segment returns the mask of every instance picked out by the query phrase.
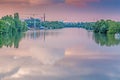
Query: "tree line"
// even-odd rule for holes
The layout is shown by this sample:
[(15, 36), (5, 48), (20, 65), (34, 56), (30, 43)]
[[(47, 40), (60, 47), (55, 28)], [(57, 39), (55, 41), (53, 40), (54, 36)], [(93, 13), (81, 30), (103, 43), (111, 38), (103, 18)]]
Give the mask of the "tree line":
[(79, 22), (75, 23), (73, 22), (65, 23), (67, 22), (53, 21), (46, 21), (44, 22), (38, 19), (32, 18), (24, 20), (26, 21), (21, 21), (19, 18), (19, 14), (17, 13), (15, 13), (14, 16), (10, 15), (5, 16), (0, 19), (0, 33), (9, 33), (18, 32), (22, 32), (27, 31), (28, 27), (30, 28), (34, 28), (38, 29), (42, 28), (51, 29), (57, 29), (69, 27), (75, 27), (84, 28), (88, 30), (93, 30), (93, 32), (98, 33), (102, 33), (106, 34), (109, 33), (111, 34), (120, 33), (120, 22), (118, 22), (111, 20), (104, 20), (102, 19), (96, 22)]
[(110, 33), (111, 34), (120, 33), (120, 23), (112, 20), (99, 20), (101, 21), (97, 21), (93, 27), (94, 28), (94, 32), (99, 33)]
[(28, 27), (32, 29), (32, 28), (35, 29), (42, 29), (46, 28), (47, 29), (57, 29), (64, 28), (64, 23), (63, 22), (55, 21), (41, 21), (40, 19), (36, 19), (31, 17), (31, 18), (25, 20), (25, 22), (26, 22)]
[(83, 23), (85, 24), (81, 27), (84, 28), (88, 30), (94, 30), (92, 31), (96, 33), (107, 34), (113, 34), (120, 33), (120, 22), (118, 22), (111, 20), (104, 20), (102, 19), (96, 22), (95, 22)]
[(14, 13), (14, 16), (10, 15), (5, 16), (0, 19), (0, 33), (3, 33), (1, 34), (5, 33), (9, 33), (18, 32), (22, 32), (27, 31), (27, 24), (19, 19), (19, 14), (18, 13)]

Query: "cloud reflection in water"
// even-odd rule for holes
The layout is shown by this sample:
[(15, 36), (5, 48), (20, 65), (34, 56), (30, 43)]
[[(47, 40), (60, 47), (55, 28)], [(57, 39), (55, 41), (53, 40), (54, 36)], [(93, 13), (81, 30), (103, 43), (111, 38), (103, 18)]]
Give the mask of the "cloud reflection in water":
[[(43, 39), (37, 38), (39, 39), (34, 39), (24, 38), (20, 43), (20, 45), (18, 49), (10, 48), (5, 48), (0, 49), (0, 79), (3, 80), (81, 80), (79, 79), (86, 80), (109, 80), (111, 79), (116, 80), (120, 79), (119, 75), (120, 73), (120, 61), (119, 56), (120, 58), (119, 51), (119, 46), (117, 47), (101, 47), (97, 45), (87, 36), (81, 38), (80, 36), (87, 35), (87, 32), (83, 31), (80, 29), (64, 29), (66, 30), (62, 30), (62, 34), (60, 33), (57, 35), (48, 35), (46, 36), (46, 40), (44, 43)], [(114, 51), (118, 51), (119, 52), (114, 52)]]

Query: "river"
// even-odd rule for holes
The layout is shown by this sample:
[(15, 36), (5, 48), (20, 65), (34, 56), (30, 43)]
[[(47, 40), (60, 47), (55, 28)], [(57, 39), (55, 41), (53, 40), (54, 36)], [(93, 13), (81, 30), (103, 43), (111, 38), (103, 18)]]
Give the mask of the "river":
[(120, 78), (120, 44), (120, 40), (115, 38), (113, 35), (105, 35), (95, 34), (89, 31), (79, 28), (63, 28), (65, 29), (49, 30), (44, 30), (28, 31), (25, 33), (21, 35), (16, 35), (13, 40), (13, 38), (4, 36), (1, 38), (0, 47), (1, 45), (0, 52), (0, 80), (119, 80)]

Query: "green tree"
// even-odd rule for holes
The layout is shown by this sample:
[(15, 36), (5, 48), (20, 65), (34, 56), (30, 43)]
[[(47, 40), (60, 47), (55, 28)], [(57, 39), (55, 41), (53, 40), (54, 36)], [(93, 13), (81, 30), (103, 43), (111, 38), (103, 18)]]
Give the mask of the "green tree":
[(112, 33), (110, 34), (120, 33), (120, 23), (110, 20), (99, 20), (101, 21), (97, 21), (94, 26), (93, 28), (95, 33), (105, 33), (103, 34)]

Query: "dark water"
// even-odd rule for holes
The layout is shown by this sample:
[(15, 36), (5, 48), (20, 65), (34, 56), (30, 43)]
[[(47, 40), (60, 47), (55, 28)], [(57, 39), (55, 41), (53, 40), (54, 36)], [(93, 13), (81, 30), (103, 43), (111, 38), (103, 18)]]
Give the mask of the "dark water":
[(120, 47), (119, 42), (120, 44), (120, 40), (117, 36), (117, 38), (113, 35), (94, 34), (85, 30), (77, 28), (67, 28), (65, 29), (56, 30), (36, 31), (28, 31), (27, 33), (19, 34), (15, 34), (14, 36), (4, 35), (0, 35), (0, 80), (119, 80), (120, 78)]

